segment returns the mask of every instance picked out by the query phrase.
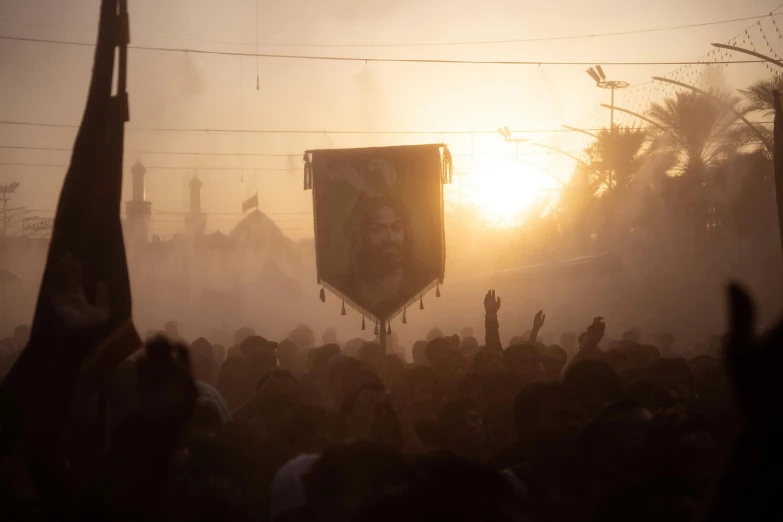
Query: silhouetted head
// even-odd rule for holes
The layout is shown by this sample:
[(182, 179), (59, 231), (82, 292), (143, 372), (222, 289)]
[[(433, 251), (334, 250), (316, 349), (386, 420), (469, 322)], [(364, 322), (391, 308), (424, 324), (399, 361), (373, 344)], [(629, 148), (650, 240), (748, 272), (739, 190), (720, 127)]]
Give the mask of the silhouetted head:
[(566, 364), (568, 359), (568, 355), (565, 349), (558, 345), (549, 345), (544, 351), (544, 356), (542, 360), (547, 376), (550, 380), (556, 380), (560, 378), (562, 371)]
[(433, 328), (427, 333), (426, 340), (427, 342), (431, 341), (435, 339), (445, 337), (440, 329), (436, 327), (437, 328)]
[(402, 410), (406, 418), (413, 422), (423, 419), (436, 420), (442, 404), (442, 394), (439, 388), (437, 372), (429, 366), (413, 366), (404, 368), (397, 377), (391, 388), (391, 394), (394, 405)]
[(378, 371), (379, 376), (388, 390), (391, 387), (399, 375), (405, 367), (405, 363), (395, 354), (389, 354), (384, 356), (380, 364)]
[(595, 416), (605, 407), (617, 401), (622, 397), (623, 387), (619, 377), (611, 367), (602, 361), (587, 360), (577, 363), (570, 367), (564, 376), (564, 383), (574, 390), (582, 406), (591, 418)]
[(425, 354), (427, 344), (428, 342), (424, 340), (420, 340), (415, 342), (412, 348), (412, 358), (414, 364), (422, 365), (427, 364), (426, 353)]
[(343, 349), (343, 353), (348, 356), (353, 357), (358, 357), (360, 347), (366, 342), (364, 339), (358, 338), (354, 338), (346, 343)]
[(428, 343), (425, 349), (425, 354), (429, 365), (435, 369), (442, 378), (447, 379), (459, 379), (464, 375), (466, 368), (466, 362), (464, 356), (454, 349), (451, 341), (444, 338), (438, 338)]
[(622, 339), (627, 341), (631, 341), (637, 343), (641, 343), (642, 333), (640, 327), (634, 327), (623, 333)]
[(488, 448), (488, 437), (486, 427), (477, 405), (468, 399), (458, 399), (444, 405), (438, 417), (438, 422), (447, 449), (460, 457), (480, 462), (486, 461)]
[(322, 336), (322, 342), (325, 344), (337, 344), (337, 332), (335, 328), (331, 327), (325, 330)]
[(285, 366), (287, 369), (297, 365), (299, 349), (296, 344), (287, 339), (279, 343), (276, 348), (276, 353), (281, 366)]
[(485, 374), (505, 369), (503, 361), (503, 351), (498, 348), (484, 347), (479, 349), (474, 358), (471, 368), (472, 373)]
[(260, 336), (254, 335), (244, 339), (240, 345), (240, 350), (244, 357), (249, 359), (255, 352), (262, 351), (271, 351), (273, 353), (278, 343), (271, 342)]
[(313, 329), (305, 324), (301, 324), (294, 329), (286, 338), (292, 341), (302, 350), (304, 350), (315, 346), (315, 339)]
[(251, 328), (247, 327), (243, 327), (238, 329), (234, 333), (233, 342), (233, 346), (239, 347), (245, 339), (251, 336), (255, 336), (255, 331)]
[(546, 376), (537, 347), (533, 344), (525, 343), (523, 344), (516, 344), (511, 346), (503, 352), (503, 359), (504, 365), (526, 384), (544, 380)]
[(523, 389), (514, 400), (514, 422), (519, 440), (529, 455), (538, 452), (546, 451), (574, 438), (584, 426), (584, 416), (579, 406), (573, 390), (560, 383), (536, 383)]
[(466, 357), (472, 355), (478, 351), (479, 344), (476, 338), (471, 336), (467, 336), (469, 337), (464, 337), (458, 350)]
[(342, 353), (339, 346), (335, 344), (329, 344), (314, 349), (310, 351), (308, 359), (309, 368), (312, 373), (319, 374), (323, 372), (331, 358)]
[(359, 348), (358, 359), (366, 364), (375, 371), (377, 372), (385, 355), (386, 355), (385, 350), (380, 344), (372, 342), (366, 342)]
[(30, 334), (30, 328), (26, 325), (18, 325), (14, 330), (13, 335), (13, 339), (17, 349), (21, 350), (25, 348), (29, 342)]
[(165, 323), (164, 327), (165, 333), (173, 339), (179, 338), (178, 323), (175, 321), (170, 321)]

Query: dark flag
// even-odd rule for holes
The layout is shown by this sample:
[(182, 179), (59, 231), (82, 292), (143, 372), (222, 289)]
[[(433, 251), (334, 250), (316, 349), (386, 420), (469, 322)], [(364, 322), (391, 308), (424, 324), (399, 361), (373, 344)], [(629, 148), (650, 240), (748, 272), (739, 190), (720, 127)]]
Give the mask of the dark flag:
[(256, 193), (255, 195), (248, 199), (243, 202), (242, 207), (242, 212), (244, 213), (253, 208), (258, 208), (259, 204), (258, 199), (258, 194)]
[[(4, 407), (3, 428), (7, 428), (8, 411), (13, 411), (15, 436), (21, 428), (27, 435), (37, 420), (49, 424), (44, 416), (64, 416), (74, 400), (88, 397), (97, 391), (107, 374), (142, 345), (131, 319), (131, 294), (120, 216), (123, 160), (124, 122), (129, 120), (126, 81), (128, 32), (127, 0), (102, 0), (98, 36), (91, 82), (83, 119), (74, 145), (71, 163), (64, 181), (56, 213), (46, 266), (40, 289), (29, 343), (0, 389)], [(116, 47), (120, 47), (116, 94), (111, 93)], [(4, 431), (4, 442), (13, 444), (8, 432)]]

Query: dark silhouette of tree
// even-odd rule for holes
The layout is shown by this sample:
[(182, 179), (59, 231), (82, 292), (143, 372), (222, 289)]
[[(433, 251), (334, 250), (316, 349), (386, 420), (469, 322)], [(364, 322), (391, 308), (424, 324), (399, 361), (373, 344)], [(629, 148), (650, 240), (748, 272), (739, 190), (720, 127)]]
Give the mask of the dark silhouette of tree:
[[(645, 160), (645, 151), (644, 146), (648, 138), (648, 134), (646, 130), (634, 127), (619, 127), (612, 130), (605, 129), (600, 131), (596, 140), (585, 151), (590, 159), (589, 163), (599, 174), (599, 178), (606, 180), (605, 185), (607, 189), (627, 189), (632, 182), (635, 174)], [(611, 178), (611, 186), (608, 185)]]
[(676, 161), (669, 173), (673, 176), (666, 197), (670, 203), (674, 215), (686, 224), (689, 235), (697, 239), (717, 229), (721, 223), (720, 210), (715, 193), (722, 191), (721, 177), (716, 175), (723, 164), (747, 143), (747, 134), (738, 123), (742, 121), (728, 107), (743, 115), (748, 113), (749, 109), (738, 96), (720, 90), (709, 90), (711, 97), (693, 92), (680, 92), (660, 103), (654, 103), (648, 112), (648, 116), (659, 124), (664, 130), (657, 132), (657, 145), (676, 153)]

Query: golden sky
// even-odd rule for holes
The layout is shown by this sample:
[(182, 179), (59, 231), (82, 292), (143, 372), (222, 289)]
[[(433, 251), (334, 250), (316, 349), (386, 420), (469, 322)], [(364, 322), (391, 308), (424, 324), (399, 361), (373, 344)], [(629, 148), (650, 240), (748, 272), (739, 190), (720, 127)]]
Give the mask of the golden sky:
[[(167, 236), (182, 229), (182, 213), (187, 210), (187, 181), (197, 172), (203, 183), (203, 210), (210, 215), (207, 230), (228, 230), (239, 218), (241, 200), (258, 191), (261, 207), (292, 237), (312, 237), (311, 194), (302, 190), (301, 153), (308, 148), (374, 146), (445, 141), (457, 157), (458, 171), (471, 173), (446, 191), (450, 200), (477, 198), (489, 210), (499, 192), (491, 187), (511, 186), (525, 202), (539, 190), (558, 186), (542, 170), (566, 180), (574, 162), (522, 143), (522, 173), (513, 170), (514, 147), (495, 134), (445, 134), (450, 131), (490, 131), (504, 125), (513, 130), (558, 130), (562, 124), (589, 127), (608, 125), (608, 114), (597, 105), (608, 102), (609, 94), (596, 88), (580, 65), (488, 65), (339, 62), (194, 54), (131, 50), (129, 68), (132, 128), (275, 130), (438, 131), (444, 134), (305, 134), (127, 131), (126, 150), (127, 164), (138, 158), (147, 165), (147, 198), (153, 202), (153, 231)], [(693, 28), (610, 37), (478, 45), (373, 47), (299, 47), (279, 44), (383, 44), (528, 39), (636, 30), (758, 16), (778, 8), (777, 0), (542, 1), (392, 0), (129, 0), (133, 45), (153, 47), (303, 55), (462, 60), (561, 61), (598, 63), (696, 60), (710, 50), (710, 42), (725, 42), (754, 23), (750, 20)], [(0, 40), (0, 120), (63, 124), (79, 123), (92, 61), (92, 48)], [(99, 0), (0, 0), (0, 35), (90, 43), (94, 40)], [(0, 183), (21, 182), (11, 205), (35, 209), (40, 216), (52, 214), (65, 168), (0, 165)], [(0, 125), (0, 146), (71, 148), (75, 129)], [(0, 163), (67, 165), (68, 151), (0, 149)], [(637, 85), (678, 68), (672, 65), (606, 65), (607, 76)], [(736, 89), (768, 73), (762, 65), (729, 65), (720, 81)], [(538, 132), (517, 135), (575, 152), (584, 146), (583, 136), (568, 133)], [(663, 94), (639, 88), (618, 95), (617, 104), (631, 106)], [(783, 54), (783, 44), (768, 17), (761, 24), (773, 48)], [(510, 167), (510, 175), (482, 183), (476, 176), (492, 176)], [(220, 153), (227, 155), (153, 154), (149, 151)], [(752, 32), (756, 46), (765, 45), (760, 32)], [(235, 154), (292, 154), (285, 156), (231, 156)], [(476, 152), (471, 172), (470, 151)]]

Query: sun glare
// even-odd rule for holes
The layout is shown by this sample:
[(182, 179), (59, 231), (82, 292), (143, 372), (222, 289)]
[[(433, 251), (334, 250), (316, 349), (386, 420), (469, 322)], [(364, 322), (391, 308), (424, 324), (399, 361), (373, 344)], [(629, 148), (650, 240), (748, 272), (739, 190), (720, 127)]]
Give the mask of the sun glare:
[(476, 155), (474, 169), (465, 173), (461, 178), (458, 186), (459, 196), (463, 201), (475, 205), (478, 209), (482, 222), (494, 228), (508, 228), (522, 225), (541, 200), (552, 197), (551, 180), (543, 172), (524, 162), (500, 153), (495, 153), (482, 156)]

